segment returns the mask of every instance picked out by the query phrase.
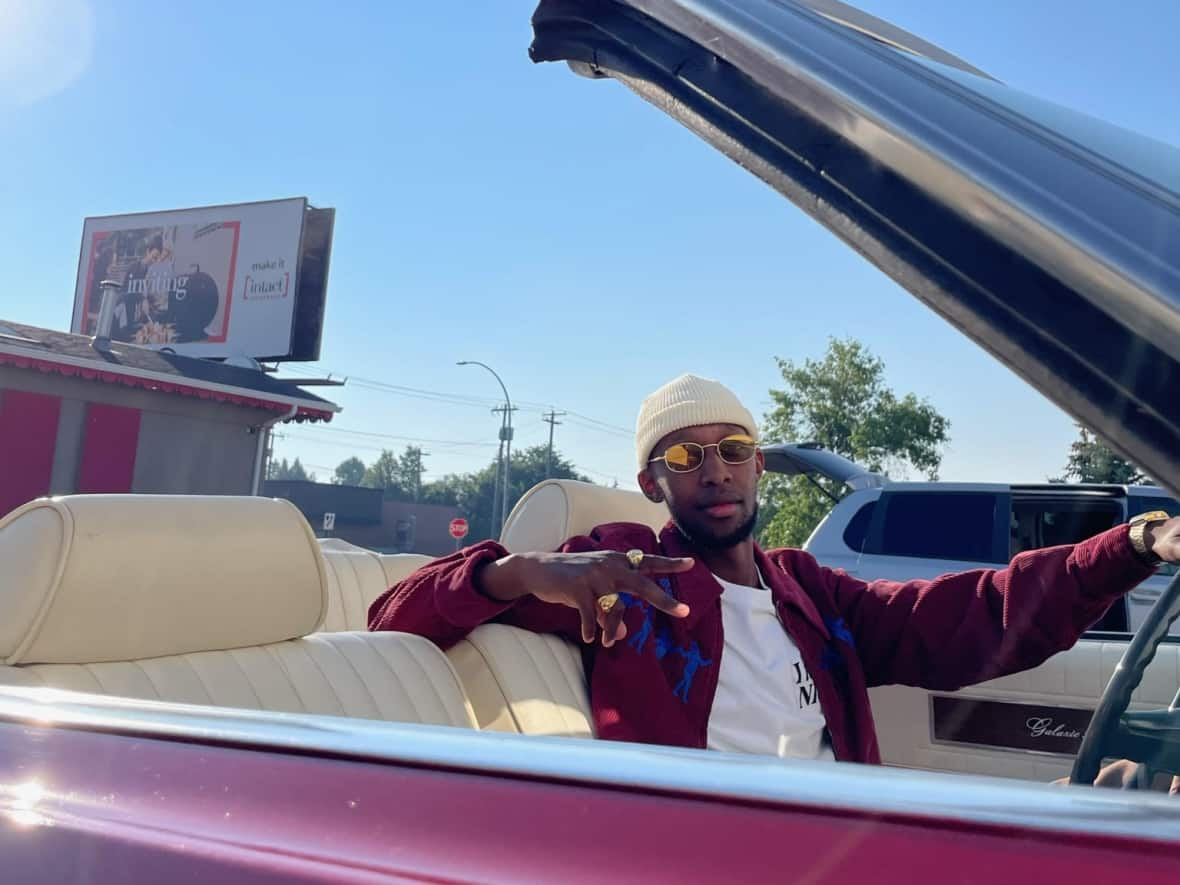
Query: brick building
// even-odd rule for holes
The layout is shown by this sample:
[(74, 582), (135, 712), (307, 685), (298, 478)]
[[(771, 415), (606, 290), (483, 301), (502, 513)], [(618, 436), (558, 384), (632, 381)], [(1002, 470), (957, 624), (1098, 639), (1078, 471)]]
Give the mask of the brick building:
[(451, 552), (457, 547), (449, 532), (450, 521), (461, 514), (457, 508), (449, 506), (385, 500), (380, 489), (296, 480), (267, 480), (264, 487), (265, 496), (287, 498), (299, 508), (320, 537), (335, 537), (366, 548), (392, 553), (411, 552), (438, 556)]

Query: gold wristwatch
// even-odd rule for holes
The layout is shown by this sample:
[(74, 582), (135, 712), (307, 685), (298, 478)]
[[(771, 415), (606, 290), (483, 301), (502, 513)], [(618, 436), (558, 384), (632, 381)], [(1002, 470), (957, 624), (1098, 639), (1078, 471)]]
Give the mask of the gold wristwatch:
[(1163, 560), (1147, 547), (1145, 532), (1149, 524), (1160, 521), (1167, 521), (1170, 517), (1166, 511), (1157, 510), (1144, 513), (1133, 517), (1129, 523), (1129, 540), (1135, 552), (1144, 563), (1154, 566), (1159, 565)]

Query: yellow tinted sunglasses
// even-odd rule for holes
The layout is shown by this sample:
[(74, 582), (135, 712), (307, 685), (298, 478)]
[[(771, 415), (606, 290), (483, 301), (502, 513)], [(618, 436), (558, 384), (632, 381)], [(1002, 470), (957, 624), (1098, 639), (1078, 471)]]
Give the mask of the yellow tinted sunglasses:
[(697, 470), (704, 462), (706, 449), (716, 448), (720, 459), (728, 464), (739, 465), (747, 462), (754, 458), (757, 452), (757, 441), (746, 435), (731, 435), (716, 443), (704, 445), (694, 442), (682, 442), (671, 445), (665, 450), (663, 455), (649, 459), (649, 464), (662, 460), (670, 471), (678, 473), (687, 473)]

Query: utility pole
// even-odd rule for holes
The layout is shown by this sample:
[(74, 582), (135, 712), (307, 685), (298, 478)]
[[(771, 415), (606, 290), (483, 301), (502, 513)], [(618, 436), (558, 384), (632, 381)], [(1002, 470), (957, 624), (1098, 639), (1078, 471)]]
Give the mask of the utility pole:
[(499, 435), (500, 439), (500, 451), (497, 462), (497, 485), (500, 490), (498, 503), (494, 494), (493, 502), (493, 522), (494, 537), (498, 539), (506, 522), (509, 511), (510, 486), (511, 444), (513, 437), (513, 429), (511, 423), (511, 413), (517, 410), (517, 407), (506, 405), (491, 410), (495, 413), (500, 413), (504, 415)]
[[(489, 527), (493, 540), (498, 540), (500, 533), (497, 526), (497, 522), (500, 516), (499, 502), (503, 469), (504, 437), (504, 422), (502, 418), (499, 444), (496, 461), (496, 470), (493, 485), (493, 497)], [(496, 407), (491, 412), (496, 413), (505, 411), (505, 407)]]
[(550, 412), (543, 415), (543, 420), (550, 425), (545, 475), (546, 479), (550, 478), (552, 474), (553, 451), (554, 441), (554, 432), (555, 426), (563, 423), (556, 420), (559, 416), (564, 416), (568, 413), (562, 412), (557, 412), (551, 408)]
[[(503, 408), (504, 414), (504, 419), (500, 432), (503, 469), (503, 492), (500, 503), (499, 527), (495, 534), (497, 540), (507, 519), (510, 476), (512, 430), (511, 419), (511, 414), (514, 410), (507, 389), (499, 375), (487, 364), (477, 361), (459, 361), (456, 365), (476, 365), (483, 368), (493, 375), (504, 393), (505, 404)], [(496, 523), (496, 513), (494, 505), (492, 523)]]

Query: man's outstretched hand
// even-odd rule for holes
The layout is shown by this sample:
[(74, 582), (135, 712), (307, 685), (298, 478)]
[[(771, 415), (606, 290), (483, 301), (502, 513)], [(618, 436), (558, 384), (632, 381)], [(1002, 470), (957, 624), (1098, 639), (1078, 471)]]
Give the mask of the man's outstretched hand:
[(485, 595), (498, 601), (509, 602), (530, 594), (546, 602), (566, 605), (579, 610), (583, 642), (592, 643), (601, 628), (603, 646), (608, 647), (627, 636), (623, 620), (625, 606), (619, 601), (606, 612), (598, 603), (599, 598), (612, 594), (627, 593), (674, 617), (686, 617), (689, 612), (688, 606), (675, 600), (652, 580), (653, 576), (686, 572), (694, 566), (694, 559), (645, 555), (638, 569), (632, 567), (624, 553), (608, 551), (581, 553), (529, 553), (513, 554), (486, 565), (476, 575), (477, 588)]

